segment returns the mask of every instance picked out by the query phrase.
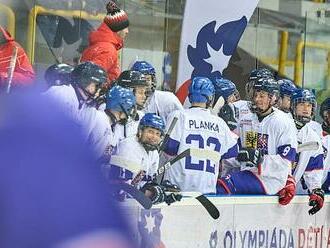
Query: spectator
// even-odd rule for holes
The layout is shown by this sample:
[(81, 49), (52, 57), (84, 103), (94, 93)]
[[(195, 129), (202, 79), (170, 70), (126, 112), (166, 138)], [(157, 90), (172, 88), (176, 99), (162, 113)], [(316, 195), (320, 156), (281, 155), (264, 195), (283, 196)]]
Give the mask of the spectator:
[(106, 7), (107, 11), (107, 15), (105, 16), (104, 20), (97, 30), (92, 32), (89, 37), (89, 47), (83, 51), (81, 61), (91, 61), (97, 64), (107, 71), (108, 75), (109, 81), (110, 82), (118, 77), (120, 73), (120, 70), (118, 62), (118, 51), (123, 47), (123, 43), (125, 38), (128, 33), (128, 29), (129, 23), (127, 14), (117, 6), (114, 2), (110, 1)]
[[(104, 247), (111, 248), (133, 248), (132, 235), (124, 215), (111, 197), (111, 192), (99, 169), (99, 165), (93, 161), (93, 156), (87, 146), (83, 144), (83, 138), (77, 125), (68, 119), (46, 98), (41, 98), (36, 94), (28, 92), (15, 92), (9, 97), (1, 97), (0, 146), (0, 167), (1, 171), (0, 204), (2, 215), (0, 219), (0, 248), (26, 248), (30, 247), (39, 248), (53, 247), (68, 248), (85, 248), (89, 247), (98, 248)], [(51, 109), (52, 114), (45, 119)]]
[(12, 38), (8, 31), (7, 31), (0, 25), (0, 87), (7, 87), (9, 73), (10, 61), (14, 51), (14, 47), (17, 47), (17, 57), (14, 71), (12, 81), (12, 86), (23, 85), (27, 85), (31, 84), (33, 80), (35, 75), (32, 67), (25, 52), (21, 46)]

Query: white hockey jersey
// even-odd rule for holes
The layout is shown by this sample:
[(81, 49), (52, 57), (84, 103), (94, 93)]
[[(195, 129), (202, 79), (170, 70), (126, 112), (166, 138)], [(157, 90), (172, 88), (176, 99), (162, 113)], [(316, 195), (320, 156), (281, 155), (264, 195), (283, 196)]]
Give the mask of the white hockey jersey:
[(305, 125), (307, 125), (311, 127), (321, 138), (322, 136), (322, 134), (323, 132), (321, 124), (313, 120), (312, 120)]
[(136, 136), (138, 129), (139, 123), (141, 119), (144, 115), (144, 112), (139, 110), (138, 112), (137, 110), (138, 115), (138, 119), (136, 120), (134, 120), (130, 118), (126, 124), (127, 125), (116, 125), (115, 128), (115, 132), (117, 137), (121, 140), (131, 137)]
[[(295, 162), (293, 168), (293, 175), (297, 183), (298, 184), (306, 184), (304, 185), (298, 185), (297, 189), (297, 193), (304, 193), (301, 186), (305, 187), (306, 186), (310, 191), (316, 188), (321, 188), (321, 183), (323, 175), (323, 149), (321, 145), (318, 150), (314, 151), (304, 151), (298, 154)], [(320, 138), (310, 125), (307, 124), (299, 130), (296, 131), (299, 144), (303, 144), (307, 142), (311, 142), (315, 141), (321, 144), (322, 143)]]
[(118, 146), (114, 154), (122, 157), (123, 161), (128, 162), (128, 164), (133, 164), (139, 166), (142, 173), (133, 173), (128, 170), (122, 169), (120, 162), (118, 164), (118, 160), (115, 162), (111, 160), (110, 161), (112, 173), (117, 173), (114, 171), (118, 170), (118, 176), (122, 179), (130, 181), (134, 186), (141, 187), (147, 181), (151, 181), (152, 177), (156, 172), (158, 168), (159, 162), (159, 155), (157, 150), (147, 152), (142, 145), (138, 142), (137, 137), (130, 137), (121, 141)]
[(154, 113), (158, 115), (163, 118), (166, 124), (167, 122), (168, 115), (177, 110), (183, 110), (182, 104), (180, 102), (176, 96), (171, 92), (165, 91), (155, 90), (154, 92), (147, 100), (146, 106), (144, 110), (145, 113)]
[(170, 169), (165, 174), (165, 178), (171, 182), (178, 185), (182, 191), (195, 191), (203, 193), (216, 193), (216, 183), (219, 172), (219, 162), (221, 158), (225, 158), (236, 157), (238, 149), (237, 142), (237, 136), (232, 134), (225, 122), (220, 118), (211, 114), (210, 110), (202, 108), (193, 108), (175, 112), (168, 118), (167, 129), (175, 116), (178, 120), (171, 134), (165, 150), (166, 153), (173, 156), (179, 154), (189, 148), (196, 148), (214, 151), (219, 155), (219, 160), (213, 161), (210, 159), (193, 157), (189, 156), (172, 165)]
[(295, 159), (297, 144), (296, 129), (292, 118), (290, 118), (283, 112), (273, 107), (273, 112), (260, 121), (258, 119), (257, 115), (251, 112), (249, 106), (249, 102), (245, 101), (239, 101), (229, 105), (234, 105), (232, 108), (236, 107), (235, 111), (235, 118), (238, 123), (238, 128), (234, 131), (240, 136), (240, 143), (242, 147), (246, 148), (261, 149), (265, 155), (262, 162), (258, 168), (248, 166), (244, 163), (241, 164), (241, 170), (250, 170), (258, 177), (264, 188), (267, 194), (275, 194), (284, 187), (288, 176), (291, 172), (291, 166)]
[(70, 85), (51, 86), (47, 91), (43, 93), (43, 96), (47, 97), (50, 99), (55, 101), (56, 103), (63, 111), (68, 117), (73, 119), (75, 122), (79, 123), (80, 121), (80, 112), (85, 106), (84, 104), (80, 104), (78, 98), (72, 85), (68, 84)]
[(102, 158), (106, 164), (110, 159), (111, 154), (118, 144), (119, 142), (119, 138), (115, 132), (113, 132), (113, 127), (110, 119), (104, 111), (101, 111), (94, 108), (88, 108), (81, 112), (82, 124), (85, 136), (86, 136), (86, 142), (92, 149), (95, 153), (97, 159)]

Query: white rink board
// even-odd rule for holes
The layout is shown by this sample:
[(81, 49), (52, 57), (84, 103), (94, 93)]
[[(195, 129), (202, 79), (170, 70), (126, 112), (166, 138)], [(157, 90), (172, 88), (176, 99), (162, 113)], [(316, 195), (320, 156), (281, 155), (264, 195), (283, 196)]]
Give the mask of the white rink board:
[(194, 198), (185, 198), (180, 202), (169, 206), (162, 204), (149, 210), (144, 210), (130, 202), (124, 206), (130, 209), (129, 216), (133, 223), (140, 248), (191, 248), (195, 247), (204, 248), (262, 248), (287, 248), (291, 247), (302, 248), (309, 248), (330, 247), (330, 196), (326, 196), (324, 207), (314, 216), (308, 216), (308, 196), (296, 196), (289, 206), (280, 206), (277, 202), (278, 198), (273, 196), (265, 197), (210, 197), (209, 199), (216, 205), (220, 212), (219, 220), (213, 220), (202, 206)]

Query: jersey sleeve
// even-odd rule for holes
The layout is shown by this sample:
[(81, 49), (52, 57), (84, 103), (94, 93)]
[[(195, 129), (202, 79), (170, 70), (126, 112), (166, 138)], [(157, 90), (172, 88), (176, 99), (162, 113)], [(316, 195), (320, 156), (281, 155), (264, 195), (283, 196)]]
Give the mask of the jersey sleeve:
[[(297, 165), (297, 169), (300, 167), (305, 168), (303, 175), (305, 184), (309, 190), (312, 190), (316, 188), (321, 188), (323, 174), (324, 172), (323, 148), (321, 145), (317, 151), (305, 151), (300, 153), (299, 160)], [(313, 131), (310, 131), (305, 139), (306, 143), (308, 141), (316, 141), (320, 143), (318, 144), (323, 144), (319, 136)], [(300, 178), (296, 178), (296, 180), (300, 180)]]
[(226, 136), (226, 144), (223, 155), (222, 154), (221, 159), (226, 159), (233, 158), (237, 157), (239, 148), (238, 143), (238, 137), (235, 133), (231, 132), (228, 126), (224, 123), (223, 122), (223, 126), (222, 130), (226, 133), (225, 138)]

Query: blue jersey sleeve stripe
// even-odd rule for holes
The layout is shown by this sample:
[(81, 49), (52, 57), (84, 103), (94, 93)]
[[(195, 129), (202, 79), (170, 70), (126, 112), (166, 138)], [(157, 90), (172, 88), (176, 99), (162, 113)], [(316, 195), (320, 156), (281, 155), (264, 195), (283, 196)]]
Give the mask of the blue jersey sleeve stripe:
[(238, 144), (235, 144), (233, 147), (229, 148), (227, 152), (226, 153), (222, 155), (221, 159), (227, 159), (235, 157), (237, 157), (238, 153)]
[(283, 158), (289, 161), (294, 162), (296, 157), (296, 149), (291, 147), (291, 145), (283, 145), (277, 148), (277, 154), (281, 156)]
[(180, 142), (177, 141), (173, 139), (169, 138), (165, 147), (164, 152), (167, 154), (172, 156), (177, 155), (180, 143)]
[(323, 169), (323, 154), (320, 154), (315, 157), (311, 157), (309, 160), (305, 171), (310, 171), (314, 170)]

